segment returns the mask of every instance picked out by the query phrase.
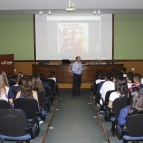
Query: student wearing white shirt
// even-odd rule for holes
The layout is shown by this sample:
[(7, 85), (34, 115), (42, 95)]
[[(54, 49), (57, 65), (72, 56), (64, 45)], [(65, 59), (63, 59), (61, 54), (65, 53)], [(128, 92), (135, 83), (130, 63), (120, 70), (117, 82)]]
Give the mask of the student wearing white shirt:
[[(105, 79), (107, 80), (103, 83), (103, 84), (100, 90), (100, 93), (103, 100), (105, 101), (105, 96), (107, 91), (111, 90), (115, 90), (115, 84), (112, 80), (112, 75), (109, 71), (108, 73), (107, 71)], [(102, 103), (101, 102), (101, 104), (102, 104)]]
[(111, 93), (110, 97), (109, 98), (108, 108), (112, 108), (113, 107), (113, 103), (115, 99), (121, 97), (125, 97), (129, 98), (129, 90), (127, 84), (126, 79), (122, 77), (119, 78), (118, 77), (115, 83), (115, 91)]

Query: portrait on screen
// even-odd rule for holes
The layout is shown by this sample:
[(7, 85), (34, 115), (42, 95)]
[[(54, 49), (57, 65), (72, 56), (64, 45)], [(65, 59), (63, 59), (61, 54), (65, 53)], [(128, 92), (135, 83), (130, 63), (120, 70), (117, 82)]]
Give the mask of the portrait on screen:
[(58, 23), (58, 53), (88, 53), (88, 23)]

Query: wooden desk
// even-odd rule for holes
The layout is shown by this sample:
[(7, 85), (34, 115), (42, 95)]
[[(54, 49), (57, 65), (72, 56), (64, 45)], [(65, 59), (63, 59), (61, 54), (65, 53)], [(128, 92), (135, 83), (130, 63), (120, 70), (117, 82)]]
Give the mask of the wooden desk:
[[(50, 75), (50, 72), (53, 71), (55, 72), (56, 76), (57, 79), (59, 83), (71, 83), (72, 81), (73, 74), (72, 71), (72, 65), (54, 65), (48, 64), (50, 65), (32, 65), (32, 69), (33, 73), (37, 72), (38, 73), (42, 73), (47, 77), (51, 76)], [(123, 67), (123, 64), (115, 64), (111, 65), (103, 64), (98, 64), (94, 65), (83, 65), (85, 66), (85, 70), (82, 73), (82, 82), (93, 82), (94, 77), (97, 70), (100, 70), (104, 72), (105, 73), (111, 70), (111, 69), (115, 69), (120, 72), (122, 67)]]

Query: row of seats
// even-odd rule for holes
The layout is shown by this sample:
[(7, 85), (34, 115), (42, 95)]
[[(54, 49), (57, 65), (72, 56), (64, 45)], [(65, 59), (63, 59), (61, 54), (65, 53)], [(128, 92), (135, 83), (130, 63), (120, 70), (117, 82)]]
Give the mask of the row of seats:
[[(19, 90), (10, 89), (13, 93), (15, 95), (13, 99), (13, 109), (10, 109), (9, 103), (5, 100), (1, 98), (0, 101), (0, 134), (3, 141), (6, 140), (13, 140), (18, 141), (22, 140), (23, 141), (30, 142), (30, 139), (34, 139), (39, 134), (40, 130), (40, 124), (44, 122), (48, 116), (53, 105), (54, 99), (56, 98), (56, 94), (55, 94), (57, 90), (55, 82), (53, 79), (46, 79), (45, 77), (45, 80), (40, 82), (44, 82), (44, 85), (50, 85), (49, 87), (47, 86), (42, 86), (44, 87), (43, 89), (45, 90), (37, 90), (38, 99), (38, 103), (34, 98), (29, 98), (25, 96), (25, 98), (19, 98), (15, 99), (16, 96), (19, 91)], [(55, 108), (54, 106), (53, 111), (54, 113)], [(51, 115), (51, 119), (52, 117), (54, 115)], [(47, 128), (49, 125), (48, 123)]]
[[(124, 74), (120, 73), (116, 78), (114, 73), (113, 77), (114, 81), (115, 86), (114, 90), (110, 90), (110, 86), (105, 95), (104, 101), (100, 92), (100, 91), (101, 90), (97, 91), (98, 87), (97, 85), (91, 88), (92, 93), (93, 97), (93, 105), (95, 109), (98, 118), (105, 135), (106, 135), (107, 141), (108, 141), (112, 142), (108, 139), (112, 136), (112, 137), (117, 136), (119, 140), (123, 143), (124, 142), (125, 143), (129, 141), (135, 142), (143, 140), (143, 128), (142, 124), (143, 116), (142, 112), (143, 94), (141, 80), (141, 76), (138, 74), (132, 74), (132, 83), (129, 89), (128, 88), (129, 94), (129, 96), (120, 95), (117, 99), (117, 96), (113, 102), (112, 107), (111, 109), (109, 102), (111, 102), (109, 97), (117, 94), (111, 94), (114, 92), (120, 92), (117, 87), (118, 81), (120, 79), (126, 80), (127, 77)], [(123, 114), (123, 112), (127, 110), (124, 109), (129, 107), (130, 106), (135, 108), (131, 109), (135, 112), (128, 113), (127, 111), (126, 124), (124, 125), (120, 125), (119, 123), (121, 115), (121, 110)], [(101, 86), (100, 89), (102, 89), (102, 85), (106, 82), (107, 78), (102, 77), (102, 82), (103, 82)], [(126, 89), (121, 87), (121, 86), (125, 86), (128, 84), (127, 83), (123, 85), (123, 81), (121, 84), (120, 82), (120, 89)], [(98, 86), (100, 77), (97, 77), (99, 78), (93, 81), (96, 83), (98, 79)], [(138, 105), (139, 106), (138, 108), (133, 106), (133, 103)], [(108, 129), (108, 130), (105, 131), (105, 127), (106, 129), (108, 124)], [(110, 121), (112, 123), (111, 125), (107, 123)], [(105, 133), (108, 132), (111, 131), (112, 135), (109, 133)], [(102, 113), (102, 114), (99, 113), (103, 112)], [(117, 71), (116, 74), (117, 76)], [(137, 96), (139, 97), (134, 97)], [(139, 109), (138, 111), (136, 110)]]

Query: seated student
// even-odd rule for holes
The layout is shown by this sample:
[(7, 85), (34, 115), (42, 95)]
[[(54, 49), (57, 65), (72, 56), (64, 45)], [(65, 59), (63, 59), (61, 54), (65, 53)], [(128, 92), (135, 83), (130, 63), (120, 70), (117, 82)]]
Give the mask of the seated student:
[(13, 109), (13, 100), (14, 96), (12, 92), (11, 92), (9, 87), (6, 73), (4, 71), (0, 71), (0, 99), (6, 100), (9, 104), (11, 109), (12, 107)]
[(123, 97), (128, 97), (129, 99), (129, 92), (127, 84), (126, 79), (122, 77), (120, 77), (116, 79), (115, 86), (115, 91), (111, 93), (109, 99), (108, 108), (112, 108), (113, 107), (113, 103), (116, 98)]
[[(16, 99), (19, 98), (30, 98), (36, 100), (37, 100), (38, 106), (38, 110), (41, 111), (41, 106), (40, 108), (38, 98), (37, 91), (34, 91), (33, 88), (31, 79), (25, 76), (26, 77), (23, 77), (21, 86), (21, 90), (17, 93), (16, 98)], [(42, 115), (46, 115), (46, 112), (44, 111), (42, 111)], [(43, 122), (44, 121), (40, 121), (39, 124), (42, 124)]]
[(38, 73), (34, 73), (32, 76), (32, 82), (33, 90), (36, 91), (44, 91), (44, 87), (42, 85), (42, 81), (41, 83), (40, 77)]
[(18, 84), (20, 80), (21, 79), (17, 76), (12, 76), (9, 80), (9, 81), (11, 84), (10, 89), (14, 90), (18, 90), (16, 91), (20, 90), (20, 85)]
[[(95, 87), (94, 91), (95, 90), (93, 99), (97, 100), (96, 99), (96, 95), (97, 95), (101, 94), (99, 93), (101, 86), (105, 81), (104, 73), (100, 71), (99, 74), (99, 78), (95, 80), (95, 85), (94, 89)], [(98, 103), (98, 101), (95, 101), (95, 103)]]
[(50, 74), (50, 78), (48, 79), (53, 79), (56, 83), (57, 81), (55, 76), (55, 72), (52, 71)]
[(143, 91), (143, 85), (141, 83), (141, 75), (139, 73), (135, 73), (137, 74), (134, 74), (133, 78), (134, 84), (130, 87), (130, 91), (133, 87), (140, 87)]
[(16, 98), (16, 99), (19, 98), (31, 98), (37, 100), (38, 104), (39, 105), (37, 92), (35, 91), (33, 91), (32, 82), (30, 79), (31, 78), (25, 77), (22, 79), (21, 90), (17, 93)]
[[(131, 100), (130, 105), (127, 106), (122, 109), (121, 110), (119, 115), (118, 122), (116, 125), (119, 132), (120, 132), (122, 127), (124, 128), (126, 125), (127, 119), (130, 115), (134, 114), (138, 114), (143, 113), (143, 91), (138, 87), (133, 87), (131, 91)], [(123, 140), (121, 140), (121, 143), (123, 143)]]
[(22, 72), (18, 72), (17, 76), (19, 80), (18, 85), (21, 85), (23, 76), (23, 73)]
[(101, 71), (99, 70), (98, 69), (96, 73), (95, 74), (94, 81), (93, 85), (95, 90), (96, 86), (95, 88), (96, 84), (95, 83), (97, 82), (95, 81), (99, 79), (99, 75)]
[(105, 101), (105, 96), (107, 91), (111, 90), (115, 90), (115, 82), (114, 84), (115, 80), (115, 77), (113, 81), (111, 80), (113, 79), (111, 74), (112, 73), (108, 72), (106, 74), (106, 80), (103, 84), (100, 90), (100, 93), (103, 100)]
[(95, 80), (95, 84), (98, 85), (99, 85), (100, 82), (105, 81), (104, 73), (100, 71), (99, 76), (99, 78)]
[(46, 78), (43, 73), (41, 73), (39, 74), (41, 82), (43, 87), (48, 87), (51, 91), (51, 88), (47, 82), (45, 82)]
[(124, 66), (121, 70), (122, 77), (127, 77), (126, 70), (126, 68)]
[(128, 72), (127, 75), (126, 79), (127, 81), (128, 88), (130, 88), (133, 84), (133, 72)]

